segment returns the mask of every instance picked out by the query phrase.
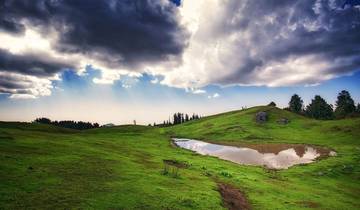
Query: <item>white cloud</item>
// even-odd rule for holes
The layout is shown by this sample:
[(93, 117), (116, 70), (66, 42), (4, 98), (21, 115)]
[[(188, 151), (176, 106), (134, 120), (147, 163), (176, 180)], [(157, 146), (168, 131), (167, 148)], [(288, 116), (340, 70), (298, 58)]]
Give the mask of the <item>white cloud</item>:
[(135, 76), (125, 76), (121, 79), (122, 87), (127, 89), (132, 87), (136, 85), (139, 81), (139, 79)]
[(10, 51), (11, 53), (16, 54), (23, 54), (27, 52), (34, 51), (44, 51), (49, 52), (51, 48), (51, 42), (55, 39), (56, 33), (52, 32), (48, 34), (47, 39), (46, 39), (35, 30), (33, 29), (27, 28), (23, 36), (15, 36), (11, 34), (1, 32), (0, 34), (1, 46), (0, 46), (2, 49), (6, 49)]
[(13, 94), (9, 97), (12, 99), (33, 99), (37, 98), (36, 96), (29, 94)]
[[(33, 76), (24, 75), (16, 73), (2, 72), (0, 70), (0, 84), (2, 84), (0, 88), (0, 92), (5, 93), (11, 94), (10, 98), (18, 98), (16, 99), (25, 98), (37, 98), (41, 96), (48, 96), (51, 94), (51, 90), (53, 86), (51, 81), (58, 80), (58, 76), (51, 77), (45, 78), (40, 78)], [(12, 85), (8, 88), (6, 84)], [(16, 89), (12, 88), (15, 85)]]
[(207, 92), (204, 90), (200, 89), (196, 89), (191, 92), (194, 94), (204, 94)]
[(64, 92), (65, 90), (64, 89), (57, 86), (54, 86), (54, 89), (60, 92)]
[(149, 82), (153, 83), (151, 84), (158, 84), (159, 83), (159, 79), (157, 78), (155, 78)]
[(122, 84), (122, 87), (126, 89), (131, 88), (131, 85), (126, 84)]
[[(192, 35), (182, 57), (184, 61), (179, 65), (173, 66), (170, 71), (166, 71), (170, 66), (153, 66), (149, 68), (153, 71), (164, 75), (164, 79), (160, 84), (182, 88), (200, 88), (210, 84), (254, 86), (268, 86), (272, 87), (302, 85), (314, 85), (333, 78), (351, 73), (357, 69), (359, 56), (340, 55), (332, 59), (333, 55), (341, 52), (331, 40), (334, 36), (340, 38), (341, 34), (330, 30), (331, 24), (323, 21), (329, 18), (333, 21), (341, 20), (346, 13), (340, 13), (336, 16), (325, 9), (327, 2), (316, 3), (313, 9), (315, 14), (307, 14), (306, 5), (311, 10), (312, 4), (295, 6), (291, 2), (268, 4), (264, 1), (255, 2), (251, 1), (215, 0), (210, 1), (202, 0), (195, 1), (184, 1), (181, 9), (182, 21), (188, 28)], [(305, 39), (307, 33), (309, 37), (322, 30), (325, 36), (321, 36)], [(254, 16), (251, 10), (259, 8), (260, 15)], [(349, 23), (344, 21), (341, 26), (346, 28)], [(330, 51), (320, 49), (321, 46), (329, 48)], [(355, 28), (360, 22), (353, 22)]]
[[(0, 50), (5, 50), (12, 53), (15, 56), (38, 55), (41, 59), (46, 58), (47, 61), (55, 61), (59, 63), (70, 64), (79, 75), (84, 75), (87, 66), (91, 65), (93, 68), (101, 71), (101, 77), (92, 79), (95, 84), (109, 85), (113, 84), (115, 80), (120, 80), (122, 74), (133, 77), (137, 77), (141, 76), (141, 73), (132, 70), (124, 69), (118, 58), (116, 56), (112, 56), (100, 51), (86, 54), (59, 52), (55, 47), (59, 41), (58, 33), (53, 29), (48, 29), (49, 31), (46, 36), (42, 35), (39, 31), (42, 29), (32, 25), (26, 25), (26, 29), (24, 35), (20, 35), (14, 36), (0, 31)], [(39, 80), (41, 86), (46, 80), (46, 84), (51, 84), (51, 81), (58, 80), (59, 76), (57, 73), (47, 77), (40, 77), (28, 75), (24, 73), (11, 73), (14, 69), (0, 69), (2, 75), (6, 75), (10, 77), (14, 78), (14, 75), (19, 78), (27, 78), (27, 82), (32, 84), (31, 93), (13, 93), (16, 89), (12, 91), (8, 90), (6, 91), (12, 96), (9, 98), (35, 98), (46, 95), (50, 95), (52, 87), (51, 85), (39, 89)], [(25, 96), (19, 96), (23, 94)], [(32, 93), (33, 97), (30, 96)]]
[(214, 95), (209, 95), (208, 98), (209, 99), (217, 98), (220, 97), (220, 94), (216, 93), (212, 94)]
[(107, 85), (111, 85), (113, 84), (115, 80), (119, 80), (120, 79), (120, 75), (119, 72), (113, 71), (102, 71), (101, 73), (101, 77), (99, 78), (94, 78), (93, 81), (94, 83), (99, 84)]

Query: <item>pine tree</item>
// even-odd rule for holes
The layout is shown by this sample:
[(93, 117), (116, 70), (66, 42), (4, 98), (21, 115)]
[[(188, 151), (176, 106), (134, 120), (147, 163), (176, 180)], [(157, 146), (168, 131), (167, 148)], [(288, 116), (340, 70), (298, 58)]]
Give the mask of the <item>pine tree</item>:
[(346, 116), (356, 111), (356, 109), (354, 101), (351, 96), (349, 92), (345, 90), (342, 90), (338, 95), (336, 103), (335, 115), (339, 118), (345, 117)]
[(178, 124), (181, 124), (181, 113), (179, 113), (177, 114)]
[(302, 113), (303, 109), (303, 101), (299, 95), (295, 94), (291, 97), (291, 99), (289, 103), (289, 109), (291, 112), (298, 113), (298, 114)]
[(189, 117), (187, 113), (185, 116), (185, 120), (186, 122), (189, 121)]
[(307, 116), (317, 119), (327, 120), (329, 119), (333, 119), (334, 115), (332, 106), (325, 101), (321, 96), (317, 95), (315, 97), (310, 104), (306, 107), (306, 111), (305, 112)]
[(176, 112), (173, 116), (173, 123), (174, 125), (178, 124), (177, 116)]

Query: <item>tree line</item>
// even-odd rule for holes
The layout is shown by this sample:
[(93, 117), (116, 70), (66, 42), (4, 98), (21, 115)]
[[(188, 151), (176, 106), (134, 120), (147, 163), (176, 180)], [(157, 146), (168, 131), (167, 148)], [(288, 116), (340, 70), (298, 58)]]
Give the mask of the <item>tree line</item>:
[(94, 123), (79, 121), (68, 120), (62, 121), (51, 121), (50, 119), (46, 118), (42, 117), (44, 118), (38, 118), (33, 121), (37, 123), (48, 124), (58, 126), (60, 127), (73, 129), (82, 130), (96, 128), (100, 127), (98, 123)]
[(355, 116), (360, 114), (360, 106), (359, 102), (355, 107), (355, 103), (351, 96), (349, 92), (343, 89), (338, 95), (335, 104), (335, 108), (332, 104), (328, 104), (325, 99), (323, 99), (320, 95), (316, 95), (312, 100), (311, 103), (306, 106), (305, 107), (303, 101), (299, 95), (295, 94), (290, 98), (289, 106), (285, 109), (292, 112), (303, 115), (313, 118), (323, 120), (339, 119), (347, 117)]
[[(183, 113), (177, 112), (179, 113), (174, 113), (173, 116), (172, 120), (168, 119), (170, 120), (163, 121), (163, 123), (162, 124), (158, 124), (154, 123), (153, 126), (163, 126), (163, 127), (180, 124), (190, 121), (202, 118), (200, 116), (200, 115), (194, 113), (191, 115), (184, 113)], [(151, 126), (151, 124), (148, 125)]]
[(200, 119), (200, 116), (196, 114), (192, 114), (192, 116), (187, 115), (189, 114), (179, 113), (175, 113), (173, 116), (173, 123), (174, 125), (183, 123), (193, 120)]

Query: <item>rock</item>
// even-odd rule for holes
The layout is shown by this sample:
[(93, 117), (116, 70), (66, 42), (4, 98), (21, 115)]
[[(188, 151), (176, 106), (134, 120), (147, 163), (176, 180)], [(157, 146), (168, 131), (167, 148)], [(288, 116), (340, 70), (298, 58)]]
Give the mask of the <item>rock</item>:
[(334, 151), (330, 151), (329, 154), (329, 156), (337, 156), (337, 153)]
[(325, 174), (322, 172), (318, 172), (317, 175), (319, 176), (323, 176)]
[(102, 125), (102, 127), (112, 127), (116, 126), (112, 123), (110, 123)]
[(267, 113), (265, 112), (258, 112), (256, 115), (256, 122), (259, 123), (265, 123), (267, 120)]
[(277, 123), (284, 125), (288, 124), (289, 122), (290, 124), (290, 120), (286, 118), (282, 118), (278, 120), (277, 119)]

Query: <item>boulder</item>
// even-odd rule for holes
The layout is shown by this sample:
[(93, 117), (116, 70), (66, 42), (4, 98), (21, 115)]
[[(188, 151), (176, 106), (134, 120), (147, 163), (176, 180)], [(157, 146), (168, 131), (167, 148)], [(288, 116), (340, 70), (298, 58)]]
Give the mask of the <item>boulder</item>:
[(259, 123), (265, 123), (267, 121), (267, 117), (268, 117), (267, 113), (262, 111), (263, 112), (258, 112), (256, 115), (256, 122)]
[(278, 120), (277, 119), (277, 123), (284, 125), (290, 123), (290, 120), (286, 118), (282, 118)]

